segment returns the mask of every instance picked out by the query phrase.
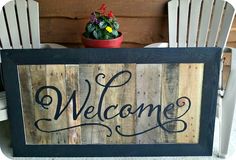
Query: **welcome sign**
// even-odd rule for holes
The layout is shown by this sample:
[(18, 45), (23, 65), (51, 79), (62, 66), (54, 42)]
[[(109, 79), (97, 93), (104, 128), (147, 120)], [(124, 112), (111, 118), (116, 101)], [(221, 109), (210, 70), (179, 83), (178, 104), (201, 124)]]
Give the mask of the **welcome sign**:
[(214, 123), (220, 56), (220, 49), (205, 49), (79, 49), (45, 50), (3, 51), (3, 60), (10, 119), (12, 128), (14, 152), (16, 156), (138, 156), (211, 155), (214, 129)]

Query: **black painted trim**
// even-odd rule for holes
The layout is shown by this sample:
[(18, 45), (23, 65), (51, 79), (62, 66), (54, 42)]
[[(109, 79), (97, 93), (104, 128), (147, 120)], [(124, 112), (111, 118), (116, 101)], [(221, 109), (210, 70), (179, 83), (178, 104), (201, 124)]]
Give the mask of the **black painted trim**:
[[(220, 62), (221, 52), (221, 48), (164, 48), (155, 49), (151, 48), (146, 48), (144, 49), (61, 49), (21, 50), (3, 50), (1, 51), (3, 63), (3, 68), (5, 83), (7, 98), (8, 110), (8, 114), (10, 122), (12, 135), (12, 143), (14, 150), (14, 156), (21, 157), (77, 157), (109, 157), (116, 156), (120, 157), (127, 156), (208, 156), (212, 155), (215, 116), (216, 112), (216, 104)], [(126, 63), (148, 64), (173, 63), (205, 63), (201, 114), (200, 125), (200, 138), (198, 144), (153, 144), (143, 145), (139, 144), (133, 145), (26, 145), (24, 131), (21, 104), (17, 69), (17, 65), (44, 64), (99, 64)]]

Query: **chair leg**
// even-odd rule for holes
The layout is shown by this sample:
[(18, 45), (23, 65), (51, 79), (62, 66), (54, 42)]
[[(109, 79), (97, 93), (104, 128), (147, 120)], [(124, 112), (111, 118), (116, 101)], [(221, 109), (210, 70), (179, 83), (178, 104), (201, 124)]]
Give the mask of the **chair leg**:
[(235, 101), (236, 90), (236, 86), (234, 83), (236, 80), (236, 73), (235, 71), (231, 71), (229, 80), (228, 82), (226, 91), (223, 99), (222, 100), (222, 106), (219, 106), (219, 131), (220, 129), (219, 138), (220, 145), (219, 148), (219, 156), (221, 157), (225, 157), (227, 156), (230, 138), (231, 131), (233, 120), (235, 105), (236, 99)]

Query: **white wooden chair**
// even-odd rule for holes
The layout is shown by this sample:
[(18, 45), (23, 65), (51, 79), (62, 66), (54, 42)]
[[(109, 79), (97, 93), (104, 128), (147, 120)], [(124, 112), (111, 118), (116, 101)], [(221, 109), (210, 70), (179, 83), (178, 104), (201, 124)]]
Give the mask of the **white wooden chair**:
[[(224, 0), (172, 0), (168, 2), (169, 43), (157, 43), (151, 44), (145, 47), (218, 47), (225, 48), (228, 37), (235, 13), (234, 7), (229, 3)], [(219, 156), (224, 157), (227, 155), (229, 142), (234, 110), (236, 102), (236, 85), (232, 84), (236, 81), (236, 52), (232, 56), (232, 62), (231, 71), (226, 90), (222, 90), (222, 71), (223, 63), (222, 63), (219, 86), (218, 106), (219, 128), (220, 129), (219, 138), (220, 145), (219, 148)]]
[[(62, 48), (64, 47), (56, 44), (40, 44), (40, 40), (39, 19), (39, 9), (38, 2), (31, 0), (1, 0), (0, 13), (0, 49), (19, 49), (42, 48)], [(7, 116), (6, 101), (5, 92), (0, 92), (0, 121), (7, 120)], [(1, 63), (1, 58), (0, 61)]]

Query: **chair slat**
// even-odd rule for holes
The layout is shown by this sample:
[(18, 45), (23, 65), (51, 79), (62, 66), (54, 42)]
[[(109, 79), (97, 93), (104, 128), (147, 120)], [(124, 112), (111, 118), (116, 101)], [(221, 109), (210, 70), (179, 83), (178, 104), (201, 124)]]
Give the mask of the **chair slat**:
[[(169, 47), (177, 47), (177, 32), (178, 28), (175, 26), (177, 26), (178, 22), (178, 0), (173, 0), (169, 2), (168, 3), (168, 20), (169, 36)], [(175, 27), (173, 27), (174, 25)]]
[(210, 47), (215, 47), (216, 45), (217, 40), (219, 33), (220, 28), (225, 5), (225, 1), (217, 0), (215, 3), (213, 14), (212, 23), (210, 29), (209, 37), (208, 39), (207, 46)]
[(213, 4), (214, 0), (204, 0), (203, 3), (201, 18), (199, 33), (198, 43), (198, 47), (206, 47), (206, 45), (208, 34), (209, 28), (212, 12)]
[(39, 22), (39, 10), (38, 3), (32, 0), (28, 0), (29, 17), (30, 21), (30, 27), (32, 42), (32, 47), (35, 48), (40, 48), (40, 39)]
[(23, 48), (31, 48), (30, 40), (29, 29), (28, 19), (27, 12), (27, 2), (24, 0), (16, 0), (17, 13), (19, 21), (20, 32), (22, 44)]
[(231, 27), (233, 22), (233, 18), (235, 14), (235, 10), (233, 6), (231, 4), (227, 3), (226, 2), (226, 7), (223, 20), (222, 21), (221, 31), (219, 35), (219, 38), (217, 43), (217, 47), (221, 47), (221, 48), (225, 47), (229, 34), (230, 30)]
[(179, 19), (178, 36), (178, 47), (187, 47), (187, 36), (188, 26), (189, 8), (190, 0), (180, 0), (179, 3), (180, 3), (179, 6)]
[(15, 3), (16, 2), (13, 1), (9, 2), (4, 6), (6, 14), (8, 27), (9, 29), (10, 37), (12, 44), (13, 49), (18, 49), (22, 48), (20, 44), (20, 40), (18, 27), (16, 15), (15, 8)]
[(201, 8), (202, 0), (192, 0), (191, 5), (190, 21), (189, 26), (188, 44), (188, 47), (196, 47), (197, 42), (197, 38), (200, 16), (200, 12)]
[(6, 24), (4, 16), (3, 9), (2, 12), (0, 14), (0, 35), (1, 45), (2, 49), (11, 49), (9, 36), (8, 33)]

